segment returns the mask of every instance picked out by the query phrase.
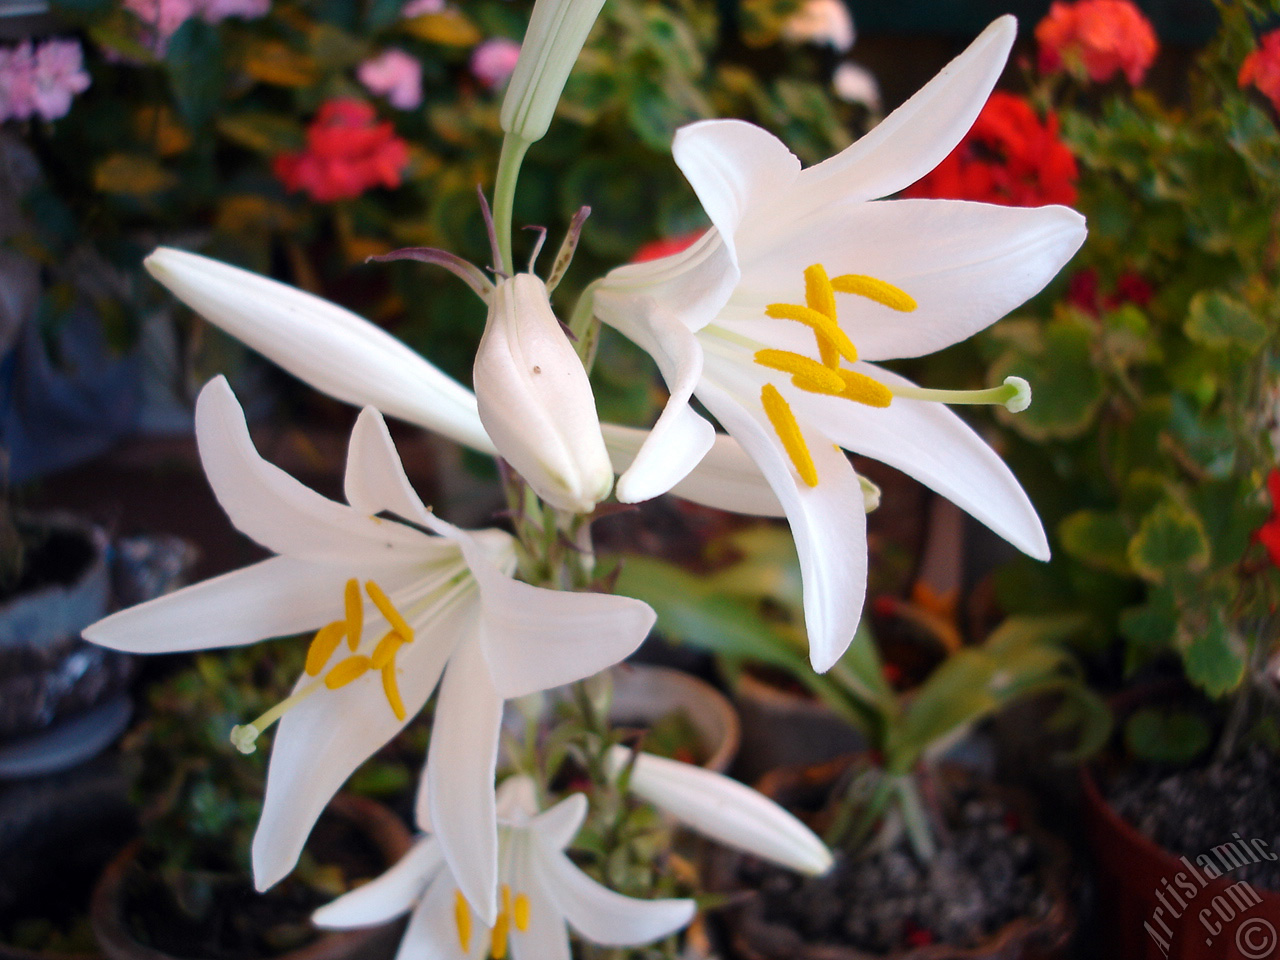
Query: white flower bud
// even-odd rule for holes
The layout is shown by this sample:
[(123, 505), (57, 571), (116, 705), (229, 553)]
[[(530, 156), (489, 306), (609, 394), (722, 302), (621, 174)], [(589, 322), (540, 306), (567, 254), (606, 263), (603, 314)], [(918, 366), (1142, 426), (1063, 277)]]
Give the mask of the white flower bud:
[(524, 478), (541, 498), (559, 509), (587, 513), (612, 490), (613, 471), (604, 443), (587, 373), (551, 307), (544, 282), (536, 276), (526, 273), (499, 281), (492, 295), (486, 328), (475, 358), (473, 377), (480, 419), (501, 456)]

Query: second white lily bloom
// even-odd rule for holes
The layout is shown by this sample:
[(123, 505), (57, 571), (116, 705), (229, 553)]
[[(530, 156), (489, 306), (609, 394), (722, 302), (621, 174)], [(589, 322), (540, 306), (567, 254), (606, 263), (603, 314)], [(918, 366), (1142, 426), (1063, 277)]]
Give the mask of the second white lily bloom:
[(582, 679), (627, 657), (647, 635), (655, 616), (645, 604), (629, 598), (541, 589), (512, 579), (515, 557), (512, 537), (499, 529), (469, 533), (436, 518), (411, 489), (380, 413), (366, 407), (353, 429), (345, 479), (348, 506), (325, 499), (261, 458), (254, 447), (241, 408), (223, 377), (207, 384), (197, 403), (196, 428), (202, 463), (219, 502), (239, 530), (278, 556), (112, 615), (84, 631), (85, 638), (108, 647), (142, 653), (185, 651), (240, 645), (320, 628), (309, 648), (306, 671), (288, 701), (232, 734), (238, 748), (249, 751), (258, 734), (279, 719), (262, 814), (252, 848), (255, 883), (264, 890), (290, 872), (320, 812), (354, 769), (403, 728), (440, 684), (418, 818), (435, 824), (437, 840), (463, 894), (487, 923), (497, 915), (498, 838), (493, 787), (503, 700)]
[(500, 280), (490, 297), (488, 321), (474, 361), (473, 377), (480, 419), (498, 451), (544, 500), (561, 510), (588, 514), (613, 488), (613, 468), (605, 446), (587, 373), (551, 306), (544, 282), (530, 272)]

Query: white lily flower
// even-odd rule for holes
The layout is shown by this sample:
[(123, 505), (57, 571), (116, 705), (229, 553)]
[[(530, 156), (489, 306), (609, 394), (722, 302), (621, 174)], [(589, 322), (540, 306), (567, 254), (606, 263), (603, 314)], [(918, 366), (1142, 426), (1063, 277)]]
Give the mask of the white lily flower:
[(489, 318), (475, 358), (473, 376), (480, 420), (499, 452), (545, 501), (562, 510), (588, 514), (612, 489), (614, 473), (603, 438), (587, 373), (552, 309), (545, 283), (531, 272), (500, 280), (489, 299)]
[[(205, 256), (162, 246), (147, 257), (144, 264), (153, 277), (204, 318), (318, 390), (354, 406), (372, 406), (390, 416), (418, 425), (485, 454), (498, 453), (481, 420), (475, 395), (386, 331), (340, 306), (292, 286)], [(731, 437), (720, 436), (696, 469), (671, 491), (694, 502), (717, 508), (763, 516), (782, 516), (782, 507), (754, 463)], [(604, 423), (601, 428), (616, 472), (628, 468), (649, 431)]]
[(435, 836), (424, 836), (397, 864), (379, 878), (339, 898), (313, 914), (315, 924), (329, 929), (374, 926), (413, 910), (396, 960), (468, 958), (504, 960), (509, 950), (514, 960), (571, 960), (571, 950), (566, 924), (587, 940), (603, 946), (637, 946), (665, 937), (686, 925), (694, 917), (695, 905), (691, 899), (642, 900), (618, 895), (586, 875), (563, 852), (578, 831), (588, 810), (585, 795), (574, 794), (543, 812), (538, 812), (531, 780), (520, 775), (506, 780), (498, 790), (501, 910), (491, 923), (476, 915), (446, 861)]
[(937, 401), (1016, 403), (1026, 397), (1025, 383), (972, 394), (923, 390), (868, 361), (924, 355), (965, 339), (1039, 292), (1084, 241), (1084, 219), (1067, 207), (1017, 208), (955, 201), (909, 200), (873, 202), (913, 183), (946, 156), (972, 124), (998, 78), (1017, 30), (1012, 17), (1002, 17), (908, 102), (845, 151), (807, 170), (776, 137), (739, 121), (704, 121), (679, 130), (673, 152), (714, 226), (698, 243), (673, 257), (616, 268), (595, 291), (596, 314), (652, 354), (671, 390), (668, 405), (616, 488), (618, 499), (633, 503), (662, 493), (685, 477), (716, 439), (712, 426), (688, 405), (693, 393), (758, 464), (789, 519), (800, 555), (812, 665), (821, 672), (834, 664), (853, 638), (865, 594), (867, 555), (861, 485), (840, 447), (884, 461), (930, 486), (1033, 557), (1048, 558), (1048, 544), (1035, 510), (1003, 461), (958, 417)]
[(805, 0), (800, 9), (786, 20), (783, 26), (783, 37), (791, 42), (830, 46), (839, 53), (846, 53), (854, 44), (856, 36), (853, 19), (844, 0)]
[[(628, 598), (540, 589), (514, 580), (514, 539), (500, 530), (467, 533), (435, 517), (412, 491), (380, 414), (366, 407), (352, 432), (345, 479), (348, 506), (321, 497), (257, 455), (237, 400), (221, 376), (207, 384), (197, 401), (196, 432), (202, 462), (217, 499), (238, 529), (278, 556), (109, 616), (83, 631), (86, 639), (111, 648), (141, 653), (185, 651), (239, 645), (320, 628), (308, 650), (306, 669), (291, 697), (256, 721), (233, 731), (233, 742), (247, 753), (261, 732), (279, 719), (263, 810), (252, 849), (255, 883), (264, 890), (290, 872), (315, 821), (334, 793), (359, 764), (394, 736), (440, 686), (418, 814), (437, 824), (437, 841), (468, 899), (490, 920), (496, 913), (497, 840), (493, 785), (503, 700), (582, 679), (623, 659), (641, 643), (655, 619), (647, 605)], [(385, 511), (430, 531), (379, 516)]]
[(630, 766), (628, 790), (710, 839), (806, 874), (821, 875), (833, 865), (832, 855), (820, 838), (804, 824), (772, 800), (737, 780), (695, 765), (614, 746), (606, 757), (611, 777)]

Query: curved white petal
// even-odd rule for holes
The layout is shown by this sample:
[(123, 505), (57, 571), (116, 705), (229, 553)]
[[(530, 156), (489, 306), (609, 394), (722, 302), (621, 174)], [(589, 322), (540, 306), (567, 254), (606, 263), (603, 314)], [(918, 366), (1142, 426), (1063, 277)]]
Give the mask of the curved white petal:
[(441, 686), (428, 754), (426, 777), (430, 821), (459, 889), (484, 922), (491, 925), (497, 916), (497, 828), (494, 781), (503, 702), (493, 685), (481, 646), (474, 634), (462, 642), (450, 662)]
[(549, 849), (562, 850), (571, 842), (581, 828), (588, 811), (588, 802), (584, 793), (574, 793), (531, 819), (528, 829), (537, 834)]
[(493, 684), (501, 698), (512, 698), (570, 683), (592, 675), (623, 660), (641, 645), (657, 617), (647, 604), (628, 597), (537, 588), (505, 576), (484, 577), (477, 571), (484, 599), (483, 646)]
[(348, 502), (358, 512), (369, 516), (388, 511), (408, 520), (416, 521), (427, 510), (410, 484), (383, 417), (374, 407), (364, 407), (357, 419), (350, 438), (343, 489)]
[[(1022, 208), (947, 200), (899, 200), (851, 205), (836, 197), (807, 224), (778, 229), (757, 255), (734, 302), (754, 304), (757, 316), (763, 316), (766, 303), (786, 300), (788, 292), (802, 290), (802, 271), (813, 263), (822, 263), (831, 276), (848, 273), (869, 275), (897, 286), (917, 300), (916, 310), (901, 313), (862, 297), (837, 293), (838, 320), (865, 360), (921, 356), (963, 340), (1002, 317), (1040, 291), (1074, 254), (1085, 238), (1085, 221), (1077, 212), (1061, 206)], [(772, 326), (792, 336), (803, 327), (790, 321), (772, 321)], [(754, 324), (749, 333), (762, 339), (763, 324)], [(766, 340), (767, 345), (790, 348), (791, 344)]]
[[(956, 504), (1028, 555), (1045, 561), (1050, 557), (1049, 544), (1036, 510), (1008, 466), (958, 415), (941, 403), (895, 397), (888, 408), (875, 408), (834, 398), (805, 393), (786, 386), (779, 388), (807, 421), (818, 424), (829, 439), (852, 451), (885, 462), (920, 481)], [(887, 370), (860, 363), (855, 366), (888, 385), (906, 385), (911, 382)]]
[[(635, 758), (629, 785), (631, 791), (700, 833), (726, 845), (745, 851), (807, 874), (823, 874), (832, 864), (831, 852), (810, 829), (773, 801), (736, 780), (700, 767), (640, 752)], [(632, 752), (619, 746), (611, 749), (608, 761), (614, 775), (632, 761)]]
[(462, 947), (455, 917), (456, 887), (447, 869), (440, 871), (429, 885), (424, 896), (411, 916), (396, 955), (396, 960), (480, 960), (487, 956), (490, 942), (487, 929), (473, 918), (465, 952)]
[(706, 120), (687, 125), (676, 132), (672, 148), (673, 158), (693, 188), (705, 211), (724, 242), (734, 262), (738, 262), (735, 237), (748, 212), (755, 216), (786, 194), (800, 173), (801, 163), (780, 140), (755, 125), (740, 120)]
[(237, 529), (273, 552), (304, 559), (345, 565), (385, 563), (417, 554), (428, 538), (404, 525), (377, 522), (345, 505), (326, 499), (260, 457), (252, 442), (243, 413), (224, 376), (212, 379), (201, 391), (196, 404), (196, 436), (203, 468), (217, 499)]
[[(727, 434), (717, 433), (712, 447), (688, 476), (669, 490), (672, 494), (702, 505), (746, 515), (780, 517), (784, 515), (781, 505), (760, 470), (736, 441)], [(632, 462), (649, 432), (640, 429), (611, 424), (602, 424), (604, 435), (616, 471), (623, 473)]]
[[(464, 602), (442, 613), (397, 653), (397, 682), (407, 718), (398, 721), (384, 693), (381, 675), (375, 670), (337, 690), (329, 690), (320, 682), (317, 691), (291, 709), (279, 723), (268, 771), (266, 797), (251, 851), (256, 886), (264, 891), (291, 871), (313, 825), (331, 797), (356, 768), (397, 733), (423, 707), (460, 639), (473, 630), (478, 611), (475, 602)], [(318, 680), (304, 675), (298, 683), (299, 688)], [(390, 593), (403, 584), (383, 584)]]
[(572, 954), (565, 919), (535, 873), (530, 862), (532, 843), (525, 843), (520, 851), (512, 880), (513, 893), (523, 894), (529, 901), (529, 926), (522, 932), (513, 926), (510, 938), (513, 960), (571, 960)]
[(972, 126), (1000, 76), (1017, 33), (1016, 19), (1007, 15), (995, 20), (966, 50), (948, 64), (928, 84), (863, 137), (837, 155), (802, 173), (798, 187), (806, 193), (803, 202), (820, 203), (822, 197), (837, 194), (850, 199), (869, 200), (894, 194), (922, 177), (946, 157)]
[(352, 571), (285, 557), (276, 557), (206, 580), (113, 614), (83, 630), (84, 639), (114, 649), (138, 653), (179, 652), (240, 645), (314, 629), (342, 615), (342, 590)]
[(323, 928), (357, 928), (382, 924), (408, 911), (423, 898), (429, 884), (442, 869), (444, 862), (437, 843), (430, 836), (421, 836), (400, 860), (379, 877), (341, 896), (312, 914), (312, 922)]
[(696, 336), (681, 321), (665, 313), (655, 312), (644, 322), (637, 322), (625, 312), (619, 312), (612, 321), (615, 327), (654, 358), (671, 393), (657, 421), (631, 463), (618, 479), (617, 498), (624, 503), (641, 502), (666, 492), (687, 476), (715, 442), (715, 428), (688, 405), (702, 372), (704, 354)]
[(860, 618), (866, 587), (867, 565), (866, 524), (861, 485), (855, 472), (841, 451), (822, 441), (821, 432), (809, 431), (807, 444), (820, 478), (817, 487), (808, 487), (796, 479), (792, 466), (761, 411), (749, 410), (714, 383), (704, 380), (698, 394), (710, 411), (754, 459), (785, 510), (795, 540), (801, 568), (806, 625), (813, 668), (821, 673), (831, 668), (849, 646)]
[(358, 406), (373, 405), (387, 414), (425, 427), (485, 453), (494, 452), (480, 422), (473, 395), (390, 334), (339, 306), (295, 288), (209, 258), (161, 246), (143, 262), (152, 276), (199, 314), (320, 391)]
[(563, 854), (535, 839), (531, 856), (533, 872), (556, 907), (574, 929), (589, 941), (606, 946), (630, 946), (648, 943), (666, 936), (682, 928), (691, 921), (696, 911), (694, 901), (686, 899), (644, 900), (622, 896), (588, 877)]

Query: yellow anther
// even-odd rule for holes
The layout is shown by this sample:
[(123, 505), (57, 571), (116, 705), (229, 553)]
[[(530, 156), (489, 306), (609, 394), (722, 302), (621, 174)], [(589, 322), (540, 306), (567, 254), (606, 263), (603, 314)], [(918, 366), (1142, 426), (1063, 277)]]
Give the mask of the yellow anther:
[(365, 674), (371, 668), (371, 663), (368, 657), (356, 655), (347, 657), (332, 668), (325, 677), (325, 685), (330, 689), (338, 689), (352, 682)]
[(772, 384), (764, 384), (761, 393), (761, 401), (767, 416), (798, 474), (808, 486), (815, 487), (818, 483), (817, 471), (795, 417), (786, 401)]
[(471, 937), (471, 913), (468, 903), (460, 890), (455, 890), (454, 911), (454, 917), (460, 946), (463, 953), (469, 953), (469, 948)]
[(360, 595), (358, 581), (353, 577), (347, 581), (344, 593), (345, 608), (348, 642), (350, 649), (354, 651), (359, 648), (363, 624), (363, 606)]
[(384, 692), (390, 706), (397, 720), (403, 722), (406, 718), (406, 713), (398, 687), (398, 682), (396, 676), (396, 666), (393, 660), (381, 668), (381, 674)]
[(347, 630), (347, 624), (345, 620), (338, 620), (330, 623), (320, 629), (315, 635), (307, 651), (305, 670), (308, 675), (317, 676), (329, 660)]
[(387, 620), (393, 630), (401, 636), (405, 643), (411, 643), (414, 638), (414, 632), (407, 622), (396, 609), (384, 592), (376, 582), (369, 580), (366, 584), (366, 589), (370, 598), (378, 609)]
[(529, 897), (523, 893), (519, 893), (514, 900), (514, 908), (512, 912), (515, 926), (518, 931), (523, 932), (528, 929), (531, 917), (531, 905)]
[(845, 389), (838, 395), (846, 399), (874, 407), (888, 407), (893, 399), (893, 393), (888, 387), (872, 378), (854, 371), (842, 370), (838, 372), (844, 381)]
[(870, 276), (849, 274), (835, 277), (830, 280), (831, 285), (836, 291), (865, 297), (899, 312), (911, 312), (917, 308), (917, 301), (903, 290), (882, 280)]
[[(773, 349), (763, 349), (756, 352), (754, 356), (755, 362), (769, 368), (793, 374), (793, 384), (812, 392), (819, 392), (837, 394), (843, 390), (844, 382), (839, 373), (808, 357), (792, 352)], [(816, 388), (806, 384), (817, 384)]]
[(504, 960), (506, 955), (511, 922), (509, 914), (504, 911), (499, 914), (491, 933), (490, 953), (493, 960)]
[(392, 630), (385, 634), (376, 646), (371, 656), (371, 664), (373, 668), (380, 670), (393, 660), (400, 647), (404, 641), (396, 631)]
[(833, 286), (827, 275), (824, 267), (820, 264), (813, 264), (804, 271), (806, 302), (809, 307), (822, 313), (834, 322), (837, 317)]
[(816, 332), (824, 365), (833, 368), (836, 361), (834, 351), (851, 362), (857, 361), (858, 356), (856, 348), (850, 339), (828, 316), (814, 308), (792, 304), (774, 303), (766, 307), (766, 315), (774, 318), (795, 320), (812, 328)]

